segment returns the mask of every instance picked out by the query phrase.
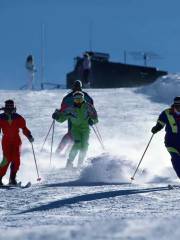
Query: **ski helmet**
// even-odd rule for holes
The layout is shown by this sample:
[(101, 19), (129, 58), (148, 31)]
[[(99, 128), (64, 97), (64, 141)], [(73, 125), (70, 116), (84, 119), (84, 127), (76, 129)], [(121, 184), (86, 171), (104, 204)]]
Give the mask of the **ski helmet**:
[(76, 80), (73, 84), (72, 88), (74, 92), (75, 91), (81, 91), (82, 87), (82, 82), (80, 80)]
[(15, 109), (14, 101), (10, 99), (8, 100), (6, 100), (5, 103), (5, 109)]

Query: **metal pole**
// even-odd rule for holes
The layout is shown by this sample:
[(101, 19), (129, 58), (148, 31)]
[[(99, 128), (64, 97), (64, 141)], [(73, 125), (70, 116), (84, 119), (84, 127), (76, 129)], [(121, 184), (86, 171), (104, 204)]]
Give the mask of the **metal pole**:
[(102, 141), (101, 140), (98, 134), (93, 126), (91, 126), (97, 138), (98, 139), (101, 146), (104, 151), (105, 149), (105, 148)]
[[(103, 145), (104, 146), (102, 138), (102, 137), (99, 130), (97, 126), (97, 124), (95, 124), (96, 131), (98, 134), (101, 141)], [(104, 147), (104, 148), (105, 148), (106, 147)]]
[(153, 133), (146, 147), (145, 151), (144, 151), (142, 156), (139, 162), (133, 175), (131, 178), (131, 180), (134, 180), (134, 178), (138, 169), (140, 165), (147, 150), (149, 146), (154, 135)]
[(51, 166), (52, 153), (53, 147), (54, 135), (55, 121), (54, 119), (53, 121), (53, 125), (52, 134), (51, 145), (50, 158), (50, 164)]
[(43, 148), (48, 137), (50, 132), (55, 120), (53, 120), (48, 132), (46, 136), (40, 151), (42, 152)]
[(92, 42), (93, 28), (93, 22), (91, 21), (89, 25), (89, 48), (92, 53)]
[(126, 65), (127, 53), (126, 55), (126, 50), (124, 50), (124, 62)]
[(40, 181), (41, 179), (39, 175), (37, 163), (34, 149), (33, 144), (34, 143), (31, 143), (33, 155), (36, 168), (38, 179), (37, 177), (37, 181)]

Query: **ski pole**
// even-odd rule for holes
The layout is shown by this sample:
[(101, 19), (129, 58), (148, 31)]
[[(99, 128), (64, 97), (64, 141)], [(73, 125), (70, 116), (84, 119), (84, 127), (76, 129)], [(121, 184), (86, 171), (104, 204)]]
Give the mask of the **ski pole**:
[(133, 175), (131, 178), (132, 182), (133, 181), (137, 171), (138, 171), (138, 169), (140, 165), (147, 150), (149, 146), (154, 135), (153, 133), (145, 149), (145, 151), (144, 151), (142, 156), (139, 162)]
[(33, 143), (31, 143), (33, 155), (36, 168), (37, 174), (37, 178), (38, 176), (37, 181), (38, 181), (42, 180), (41, 179), (39, 175), (37, 163), (34, 149)]
[[(102, 143), (103, 143), (102, 137), (98, 128), (96, 124), (95, 123), (96, 132), (98, 133), (99, 137), (100, 138)], [(103, 145), (104, 147), (104, 144)]]
[(54, 121), (55, 120), (53, 120), (48, 132), (43, 143), (43, 144), (41, 148), (41, 153), (43, 149), (43, 148), (48, 137), (52, 127), (53, 127)]
[(52, 131), (51, 145), (50, 158), (50, 164), (51, 166), (52, 153), (53, 147), (54, 135), (55, 121), (56, 120), (53, 120)]
[(105, 149), (105, 148), (102, 141), (101, 140), (94, 127), (92, 126), (91, 126), (97, 138), (98, 139), (101, 146), (104, 151)]

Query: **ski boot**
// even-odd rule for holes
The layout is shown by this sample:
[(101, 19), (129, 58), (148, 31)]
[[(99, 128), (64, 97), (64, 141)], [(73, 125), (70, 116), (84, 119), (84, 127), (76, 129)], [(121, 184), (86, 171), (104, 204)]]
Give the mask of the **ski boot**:
[(2, 177), (0, 177), (0, 186), (3, 186)]
[(16, 174), (10, 174), (9, 185), (17, 185)]
[(66, 169), (71, 170), (73, 169), (73, 163), (69, 161), (67, 161), (66, 168)]
[(78, 161), (78, 163), (77, 168), (80, 169), (83, 167), (83, 161)]
[(17, 183), (16, 179), (9, 179), (9, 185), (13, 185), (16, 186), (17, 184)]
[(78, 163), (77, 168), (80, 169), (83, 167), (83, 163), (85, 158), (85, 153), (84, 152), (80, 152), (78, 160)]

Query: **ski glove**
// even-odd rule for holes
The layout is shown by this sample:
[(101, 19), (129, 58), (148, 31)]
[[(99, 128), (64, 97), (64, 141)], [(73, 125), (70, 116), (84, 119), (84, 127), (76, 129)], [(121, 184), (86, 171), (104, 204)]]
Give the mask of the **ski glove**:
[(89, 104), (88, 107), (88, 113), (89, 117), (96, 118), (97, 118), (97, 113), (95, 109), (92, 105)]
[(94, 123), (95, 122), (91, 119), (90, 120), (89, 118), (88, 123), (91, 127)]
[(155, 134), (163, 128), (163, 126), (161, 124), (157, 123), (151, 130), (152, 133)]
[(56, 120), (59, 118), (60, 112), (57, 108), (53, 114), (52, 113), (52, 118)]
[(28, 138), (29, 142), (32, 143), (34, 142), (34, 139), (32, 135), (29, 135)]

